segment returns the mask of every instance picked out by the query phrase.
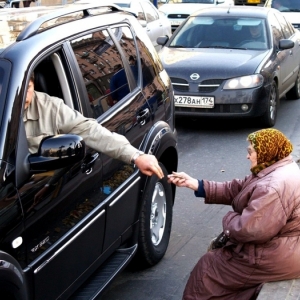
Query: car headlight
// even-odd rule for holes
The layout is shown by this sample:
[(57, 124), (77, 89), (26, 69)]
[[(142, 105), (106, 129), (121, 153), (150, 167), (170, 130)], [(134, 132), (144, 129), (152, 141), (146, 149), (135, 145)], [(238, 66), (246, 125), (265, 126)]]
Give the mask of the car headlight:
[(259, 74), (253, 74), (255, 75), (251, 75), (240, 77), (234, 78), (226, 81), (223, 89), (226, 90), (241, 89), (245, 89), (254, 88), (258, 87), (262, 85), (264, 80), (263, 76)]

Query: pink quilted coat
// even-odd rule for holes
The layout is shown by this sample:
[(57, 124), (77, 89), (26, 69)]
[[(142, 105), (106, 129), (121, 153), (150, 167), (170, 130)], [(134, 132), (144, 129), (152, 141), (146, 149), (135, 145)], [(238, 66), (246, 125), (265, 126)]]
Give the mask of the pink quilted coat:
[(243, 180), (234, 180), (222, 183), (204, 180), (204, 187), (206, 194), (205, 204), (219, 204), (232, 205), (233, 211), (228, 212), (223, 219), (223, 230), (230, 238), (225, 247), (208, 252), (200, 259), (192, 272), (185, 289), (183, 297), (184, 300), (227, 299), (255, 299), (261, 283), (300, 277), (300, 171), (298, 165), (293, 161), (292, 157), (288, 156), (260, 172), (257, 176), (249, 175)]

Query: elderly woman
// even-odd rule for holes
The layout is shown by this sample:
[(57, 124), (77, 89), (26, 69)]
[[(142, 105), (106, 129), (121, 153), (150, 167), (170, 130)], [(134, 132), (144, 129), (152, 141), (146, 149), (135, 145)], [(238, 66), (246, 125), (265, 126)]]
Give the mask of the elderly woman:
[(194, 190), (197, 197), (205, 197), (205, 204), (220, 204), (231, 205), (233, 209), (225, 215), (222, 222), (224, 235), (218, 244), (214, 244), (214, 248), (201, 257), (191, 273), (183, 294), (183, 299), (187, 300), (208, 299), (255, 299), (261, 287), (264, 282), (289, 279), (300, 277), (300, 171), (290, 154), (293, 148), (289, 140), (279, 131), (275, 129), (263, 129), (248, 135), (249, 144), (247, 157), (251, 163), (251, 174), (242, 180), (235, 179), (227, 182), (218, 182), (203, 180), (198, 180), (182, 172), (168, 175), (169, 181), (180, 187), (186, 187)]

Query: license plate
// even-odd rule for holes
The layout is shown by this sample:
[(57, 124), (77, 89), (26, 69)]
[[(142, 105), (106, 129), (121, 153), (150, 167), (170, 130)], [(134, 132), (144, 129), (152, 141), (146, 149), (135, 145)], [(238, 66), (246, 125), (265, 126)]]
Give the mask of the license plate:
[(175, 106), (186, 107), (205, 108), (213, 108), (214, 106), (214, 97), (206, 97), (202, 96), (198, 97), (190, 96), (181, 96), (175, 95), (174, 98), (175, 102)]
[(262, 2), (259, 0), (247, 0), (248, 3), (255, 4), (259, 4)]
[(177, 25), (175, 26), (179, 25), (177, 26), (181, 25), (182, 21), (182, 20), (178, 21), (171, 21), (171, 25)]

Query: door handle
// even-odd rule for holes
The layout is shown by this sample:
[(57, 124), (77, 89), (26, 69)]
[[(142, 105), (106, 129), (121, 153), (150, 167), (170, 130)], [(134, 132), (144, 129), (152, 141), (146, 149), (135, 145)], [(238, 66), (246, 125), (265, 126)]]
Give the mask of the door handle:
[(85, 160), (81, 166), (81, 170), (83, 174), (85, 172), (88, 176), (93, 170), (93, 166), (97, 159), (98, 159), (99, 155), (99, 153), (96, 153), (92, 155), (85, 159)]
[(150, 114), (150, 110), (147, 108), (143, 110), (137, 115), (137, 122), (142, 126), (146, 123), (146, 119), (148, 118)]

